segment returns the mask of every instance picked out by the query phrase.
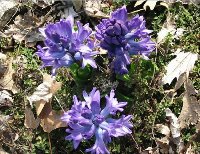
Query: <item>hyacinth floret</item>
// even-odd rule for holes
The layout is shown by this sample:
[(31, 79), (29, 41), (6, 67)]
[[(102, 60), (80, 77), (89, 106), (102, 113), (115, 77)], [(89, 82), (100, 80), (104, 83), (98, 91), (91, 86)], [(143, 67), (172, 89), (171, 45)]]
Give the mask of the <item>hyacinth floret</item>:
[(79, 101), (75, 95), (73, 98), (74, 103), (70, 111), (65, 112), (62, 118), (62, 120), (66, 122), (70, 128), (65, 131), (70, 134), (64, 139), (68, 140), (73, 141), (74, 148), (76, 149), (79, 145), (82, 140), (86, 140), (91, 139), (95, 135), (95, 144), (91, 148), (87, 149), (86, 148), (86, 152), (90, 152), (93, 154), (110, 154), (106, 146), (107, 143), (111, 142), (111, 137), (117, 137), (126, 135), (131, 133), (132, 125), (130, 121), (132, 117), (131, 115), (126, 116), (122, 115), (119, 119), (115, 119), (110, 116), (116, 115), (116, 112), (122, 112), (124, 107), (128, 102), (118, 102), (116, 98), (114, 98), (115, 95), (114, 90), (111, 90), (110, 95), (106, 95), (106, 106), (101, 110), (100, 103), (100, 92), (94, 88), (88, 95), (84, 90), (83, 93), (84, 101)]
[(92, 31), (89, 27), (89, 23), (83, 26), (78, 20), (76, 24), (78, 30), (76, 32), (73, 27), (74, 25), (73, 17), (69, 16), (66, 20), (62, 18), (59, 22), (48, 24), (45, 28), (41, 28), (40, 31), (45, 38), (45, 47), (38, 46), (38, 50), (36, 53), (41, 59), (43, 63), (42, 67), (51, 66), (52, 68), (52, 74), (55, 75), (57, 69), (63, 66), (69, 67), (70, 66), (77, 61), (81, 61), (82, 63), (82, 67), (84, 67), (88, 64), (95, 68), (97, 67), (95, 62), (93, 58), (98, 52), (94, 51), (95, 46), (95, 42), (91, 39), (90, 38)]
[(149, 34), (151, 33), (151, 31), (146, 29), (145, 25), (145, 21), (143, 17), (143, 16), (136, 15), (135, 17), (130, 20), (128, 20), (127, 10), (125, 6), (122, 6), (124, 7), (118, 9), (112, 13), (111, 14), (110, 18), (106, 19), (102, 19), (101, 23), (96, 26), (96, 35), (95, 33), (96, 39), (100, 41), (100, 47), (108, 51), (108, 56), (112, 58), (113, 58), (112, 65), (113, 68), (116, 74), (124, 74), (128, 73), (127, 65), (131, 64), (130, 63), (130, 55), (132, 55), (141, 54), (145, 59), (152, 52), (155, 47), (155, 43), (151, 41)]

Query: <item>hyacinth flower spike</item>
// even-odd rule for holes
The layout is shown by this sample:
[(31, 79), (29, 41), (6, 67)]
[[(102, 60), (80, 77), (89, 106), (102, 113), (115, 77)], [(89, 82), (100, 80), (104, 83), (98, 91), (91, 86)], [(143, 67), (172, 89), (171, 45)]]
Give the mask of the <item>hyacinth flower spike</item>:
[(96, 39), (100, 41), (100, 46), (104, 49), (108, 51), (108, 56), (113, 59), (112, 63), (112, 67), (117, 74), (124, 74), (128, 73), (127, 65), (131, 64), (130, 63), (130, 56), (133, 55), (139, 54), (143, 56), (143, 57), (147, 59), (147, 56), (153, 51), (155, 47), (155, 43), (151, 41), (149, 34), (151, 31), (146, 29), (145, 24), (144, 18), (141, 16), (137, 15), (133, 18), (130, 20), (128, 20), (127, 11), (125, 6), (122, 6), (124, 7), (118, 9), (112, 13), (109, 19), (102, 19), (101, 23), (96, 26)]
[(89, 25), (87, 24), (83, 26), (79, 21), (76, 24), (79, 30), (75, 31), (73, 27), (74, 25), (73, 17), (69, 16), (66, 20), (62, 19), (54, 24), (49, 24), (44, 28), (40, 29), (40, 31), (45, 38), (45, 47), (38, 46), (38, 50), (36, 53), (41, 59), (43, 63), (42, 67), (52, 66), (52, 75), (55, 75), (57, 69), (64, 66), (67, 67), (71, 66), (71, 65), (77, 61), (81, 61), (82, 63), (82, 67), (84, 67), (88, 64), (95, 68), (97, 67), (95, 61), (94, 62), (94, 57), (99, 52), (94, 51), (94, 41), (90, 39), (90, 34), (91, 36), (92, 31), (89, 27)]
[(95, 144), (90, 148), (85, 151), (94, 154), (110, 154), (106, 146), (111, 141), (111, 137), (118, 137), (133, 133), (129, 129), (133, 127), (130, 121), (132, 117), (131, 115), (126, 116), (122, 115), (120, 119), (115, 119), (110, 116), (116, 115), (116, 112), (122, 112), (124, 107), (128, 102), (118, 102), (114, 95), (115, 95), (114, 90), (111, 89), (110, 96), (106, 96), (106, 106), (101, 110), (100, 103), (100, 92), (94, 88), (88, 95), (84, 90), (83, 95), (85, 101), (79, 101), (75, 95), (74, 98), (74, 104), (70, 110), (63, 114), (62, 120), (66, 122), (70, 128), (65, 131), (70, 134), (64, 139), (68, 140), (73, 141), (74, 148), (76, 149), (79, 145), (82, 140), (86, 140), (91, 139), (94, 135), (95, 139)]

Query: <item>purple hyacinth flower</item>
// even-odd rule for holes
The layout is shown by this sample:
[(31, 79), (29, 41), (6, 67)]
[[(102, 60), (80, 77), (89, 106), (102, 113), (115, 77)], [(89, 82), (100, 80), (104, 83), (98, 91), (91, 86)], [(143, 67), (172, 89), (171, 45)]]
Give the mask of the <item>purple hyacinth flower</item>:
[(74, 103), (70, 111), (65, 112), (62, 118), (62, 120), (66, 122), (71, 129), (65, 130), (70, 134), (64, 139), (68, 140), (73, 141), (74, 148), (76, 149), (79, 145), (82, 140), (86, 140), (91, 139), (95, 135), (95, 144), (90, 148), (85, 151), (94, 154), (110, 154), (106, 146), (107, 143), (111, 142), (111, 137), (118, 137), (133, 133), (129, 129), (133, 127), (130, 121), (132, 117), (131, 115), (126, 116), (122, 115), (120, 119), (115, 119), (110, 116), (116, 115), (116, 112), (122, 112), (124, 107), (128, 102), (118, 102), (116, 98), (114, 98), (115, 95), (114, 90), (111, 90), (110, 95), (105, 97), (106, 99), (106, 106), (101, 110), (100, 103), (100, 92), (94, 88), (88, 95), (84, 90), (83, 93), (84, 101), (79, 101), (75, 95), (74, 98)]
[(84, 25), (84, 26), (79, 22), (76, 23), (78, 29), (76, 32), (73, 28), (73, 18), (70, 16), (65, 20), (62, 19), (54, 24), (49, 24), (44, 28), (40, 29), (40, 31), (43, 35), (45, 37), (45, 41), (44, 42), (46, 46), (44, 47), (38, 46), (38, 50), (36, 53), (41, 59), (43, 62), (43, 67), (50, 66), (52, 66), (52, 74), (55, 75), (57, 69), (63, 66), (69, 67), (71, 65), (77, 61), (82, 61), (82, 67), (84, 67), (88, 64), (95, 68), (97, 67), (97, 66), (94, 60), (94, 56), (97, 55), (98, 51), (94, 51), (95, 45), (94, 46), (94, 41), (90, 39), (90, 36), (92, 32), (92, 30), (90, 29), (88, 24)]
[(108, 51), (108, 56), (112, 58), (113, 58), (113, 60), (111, 64), (113, 69), (114, 69), (115, 73), (120, 74), (124, 74), (128, 73), (127, 65), (131, 64), (130, 63), (130, 57), (131, 55), (140, 54), (144, 57), (147, 58), (148, 55), (152, 52), (155, 47), (155, 43), (151, 41), (149, 34), (151, 31), (146, 29), (145, 25), (145, 21), (143, 17), (138, 15), (137, 15), (133, 18), (130, 20), (128, 20), (126, 7), (124, 5), (123, 7), (116, 10), (115, 12), (111, 13), (111, 17), (108, 19), (103, 19), (100, 24), (96, 26), (96, 37), (100, 42), (100, 46), (104, 49)]

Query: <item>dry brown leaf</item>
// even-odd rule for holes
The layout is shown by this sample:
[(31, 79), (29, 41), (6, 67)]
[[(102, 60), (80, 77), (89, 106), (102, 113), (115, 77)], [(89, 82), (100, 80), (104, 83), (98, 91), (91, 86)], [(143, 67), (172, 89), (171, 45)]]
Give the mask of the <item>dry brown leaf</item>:
[(191, 96), (197, 94), (197, 92), (193, 86), (192, 82), (189, 80), (187, 81), (186, 81), (184, 85), (186, 90), (183, 99), (183, 106), (180, 114), (178, 119), (179, 119), (181, 129), (185, 128), (191, 124), (193, 125), (197, 125), (200, 121), (200, 100), (196, 100), (198, 99), (194, 96)]
[(180, 136), (180, 127), (178, 119), (174, 113), (168, 108), (165, 109), (166, 114), (166, 118), (167, 116), (170, 122), (170, 128), (171, 134), (173, 138), (179, 138)]
[(15, 0), (0, 0), (0, 27), (1, 29), (4, 28), (4, 27), (15, 14), (19, 8), (18, 7), (18, 2)]
[(32, 108), (26, 107), (25, 112), (25, 118), (24, 125), (26, 128), (30, 128), (35, 129), (39, 126), (40, 123), (40, 119), (38, 118), (35, 119), (34, 115), (31, 109)]
[[(155, 8), (157, 2), (161, 0), (137, 0), (134, 6), (135, 7), (136, 7), (144, 3), (143, 7), (145, 11), (146, 9), (147, 11), (147, 7), (149, 7), (151, 11), (152, 10)], [(164, 2), (162, 2), (162, 5), (168, 8), (168, 4)]]
[(32, 15), (30, 14), (32, 13), (28, 13), (24, 15), (19, 15), (15, 18), (14, 23), (15, 24), (10, 25), (10, 26), (8, 30), (5, 30), (5, 35), (8, 37), (12, 36), (14, 39), (20, 42), (25, 41), (25, 43), (26, 45), (31, 47), (35, 45), (38, 41), (42, 41), (44, 38), (40, 32), (39, 32), (37, 27), (39, 26), (41, 21), (37, 18)]
[(50, 93), (55, 94), (57, 91), (58, 90), (61, 88), (62, 83), (60, 82), (56, 82), (54, 78), (50, 75), (48, 74), (44, 74), (43, 77), (43, 82), (47, 82), (47, 83), (51, 84), (49, 91)]
[(36, 112), (39, 118), (42, 119), (47, 118), (51, 112), (52, 110), (51, 105), (51, 101), (52, 97), (61, 87), (61, 82), (56, 82), (54, 78), (51, 75), (45, 74), (43, 76), (43, 83), (41, 84), (37, 87), (35, 92), (29, 97), (28, 98), (29, 101), (31, 106), (33, 105), (33, 102), (35, 102), (36, 110)]
[(168, 34), (171, 34), (173, 37), (176, 31), (176, 27), (175, 22), (172, 16), (170, 15), (168, 15), (166, 20), (161, 29), (157, 34), (157, 43), (162, 43), (164, 39), (165, 39)]
[(0, 79), (0, 88), (8, 90), (10, 90), (14, 93), (17, 93), (18, 90), (17, 89), (15, 85), (14, 86), (13, 75), (15, 72), (16, 71), (12, 68), (12, 64), (13, 58), (9, 58), (11, 59), (7, 59), (6, 64), (8, 65), (7, 69), (4, 74)]
[(83, 6), (83, 0), (74, 0), (73, 2), (72, 0), (73, 6), (74, 6), (76, 11), (80, 11)]
[(52, 110), (50, 114), (49, 114), (47, 118), (42, 119), (40, 125), (42, 126), (44, 131), (49, 133), (53, 130), (61, 127), (66, 127), (67, 125), (65, 121), (64, 123), (61, 119), (62, 114), (63, 116), (63, 111), (56, 111)]
[(140, 5), (144, 2), (146, 1), (144, 0), (137, 0), (134, 6), (135, 7), (139, 6)]
[(183, 73), (186, 73), (188, 78), (189, 74), (189, 72), (193, 69), (195, 62), (198, 58), (198, 54), (196, 54), (189, 52), (181, 52), (177, 51), (177, 52), (173, 54), (176, 55), (176, 58), (175, 58), (169, 62), (169, 63), (166, 67), (167, 72), (166, 73), (163, 77), (162, 82), (163, 80), (163, 84), (171, 84), (171, 83), (175, 77), (176, 78), (178, 79)]
[(2, 90), (1, 92), (0, 90), (0, 108), (3, 107), (7, 106), (11, 106), (13, 101), (11, 94), (7, 91), (6, 90)]
[(156, 129), (162, 134), (167, 136), (168, 138), (170, 135), (170, 131), (169, 127), (161, 124), (156, 124)]
[(42, 100), (40, 101), (35, 103), (36, 109), (37, 114), (40, 119), (44, 119), (44, 118), (48, 117), (48, 116), (52, 110), (51, 105), (51, 103), (50, 102), (46, 102)]
[(168, 154), (169, 152), (170, 147), (169, 144), (169, 138), (168, 137), (164, 137), (160, 139), (156, 138), (156, 142), (159, 147), (161, 154)]
[(180, 76), (177, 81), (175, 85), (174, 91), (176, 91), (183, 85), (187, 78), (187, 77), (186, 73), (184, 73), (181, 75)]
[[(42, 100), (46, 102), (50, 102), (50, 101), (52, 98), (53, 94), (55, 94), (57, 90), (61, 88), (61, 84), (60, 82), (56, 82), (50, 75), (46, 74), (44, 74), (43, 77), (43, 83), (39, 85), (36, 89), (36, 90), (31, 96), (27, 98), (29, 100), (31, 107), (34, 101), (35, 102), (41, 102), (42, 104), (44, 103), (40, 100)], [(37, 112), (38, 114), (38, 111)]]
[(151, 11), (152, 10), (155, 8), (156, 4), (159, 0), (153, 0), (155, 1), (149, 0), (151, 1), (147, 0), (143, 7), (146, 11), (148, 6), (149, 7)]
[(6, 130), (8, 119), (9, 121), (10, 117), (9, 115), (1, 115), (0, 113), (0, 133), (5, 130)]
[(88, 0), (87, 1), (85, 4), (84, 9), (87, 15), (90, 16), (100, 18), (107, 18), (110, 17), (101, 11), (102, 6), (101, 5), (101, 1), (99, 0), (100, 1)]

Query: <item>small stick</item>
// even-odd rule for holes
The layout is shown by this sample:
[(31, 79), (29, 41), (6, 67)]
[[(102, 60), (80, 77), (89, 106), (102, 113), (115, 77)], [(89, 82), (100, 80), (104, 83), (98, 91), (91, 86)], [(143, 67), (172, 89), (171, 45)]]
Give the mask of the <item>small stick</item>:
[(54, 97), (58, 103), (63, 112), (65, 112), (65, 111), (62, 106), (60, 102), (56, 96), (54, 96)]
[(48, 136), (49, 144), (50, 154), (52, 154), (52, 149), (50, 137), (49, 133), (48, 132)]

